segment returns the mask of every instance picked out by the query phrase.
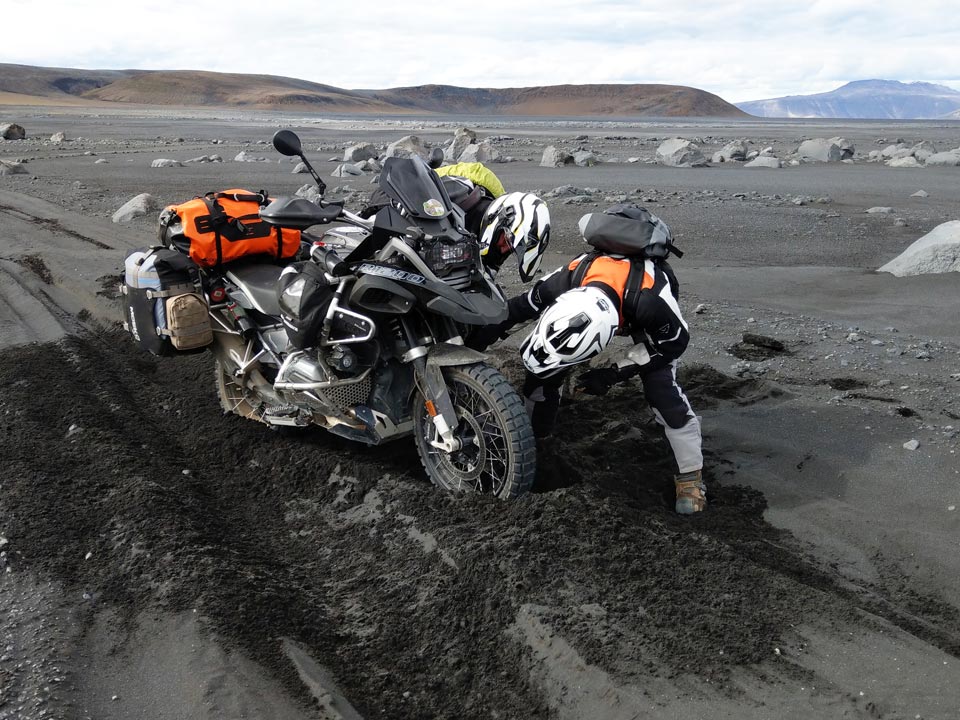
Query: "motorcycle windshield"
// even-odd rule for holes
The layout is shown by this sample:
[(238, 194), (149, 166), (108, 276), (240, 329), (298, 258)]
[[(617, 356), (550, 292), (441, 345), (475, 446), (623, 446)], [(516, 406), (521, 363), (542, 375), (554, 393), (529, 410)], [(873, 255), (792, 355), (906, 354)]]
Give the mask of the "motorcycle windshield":
[(449, 216), (452, 211), (452, 204), (438, 177), (420, 157), (416, 156), (408, 159), (389, 158), (385, 161), (380, 180), (380, 187), (390, 198), (400, 204), (411, 217), (424, 220), (438, 220)]

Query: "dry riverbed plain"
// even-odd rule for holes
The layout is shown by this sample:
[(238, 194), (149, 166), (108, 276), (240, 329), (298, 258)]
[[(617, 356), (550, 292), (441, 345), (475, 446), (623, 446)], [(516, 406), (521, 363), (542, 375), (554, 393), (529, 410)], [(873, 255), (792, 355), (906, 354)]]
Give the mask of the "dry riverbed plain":
[[(960, 716), (960, 280), (953, 274), (898, 278), (875, 271), (932, 228), (960, 216), (960, 168), (893, 168), (865, 161), (868, 153), (896, 140), (926, 140), (945, 150), (960, 146), (960, 123), (897, 123), (336, 119), (262, 113), (5, 107), (0, 114), (28, 130), (26, 140), (0, 142), (0, 160), (25, 160), (26, 173), (0, 177), (0, 718), (658, 718), (818, 718), (951, 719)], [(536, 491), (513, 503), (442, 494), (425, 481), (411, 440), (371, 449), (317, 433), (277, 433), (219, 411), (208, 356), (161, 359), (145, 355), (119, 330), (116, 286), (125, 252), (152, 243), (157, 212), (117, 225), (110, 216), (136, 194), (150, 193), (160, 206), (231, 186), (291, 195), (308, 180), (268, 145), (278, 127), (296, 129), (321, 174), (329, 176), (348, 146), (364, 140), (382, 146), (410, 134), (441, 144), (467, 125), (517, 161), (492, 166), (508, 189), (539, 191), (549, 202), (555, 227), (546, 270), (581, 251), (576, 219), (624, 198), (641, 202), (669, 223), (685, 256), (675, 262), (692, 339), (679, 379), (703, 419), (709, 510), (683, 519), (672, 513), (672, 459), (636, 384), (618, 387), (603, 399), (569, 397), (559, 437), (539, 447)], [(661, 138), (700, 138), (707, 154), (740, 137), (787, 160), (803, 138), (843, 136), (857, 147), (854, 162), (752, 170), (736, 162), (705, 168), (672, 168), (650, 163)], [(544, 146), (591, 150), (606, 161), (592, 167), (539, 167)], [(357, 209), (372, 188), (369, 176), (327, 179), (330, 194)], [(521, 378), (517, 334), (495, 351), (493, 361), (513, 380)], [(187, 160), (216, 153), (224, 161), (152, 169), (153, 159)], [(514, 271), (502, 276), (510, 293), (521, 290)], [(264, 162), (234, 162), (241, 150)]]

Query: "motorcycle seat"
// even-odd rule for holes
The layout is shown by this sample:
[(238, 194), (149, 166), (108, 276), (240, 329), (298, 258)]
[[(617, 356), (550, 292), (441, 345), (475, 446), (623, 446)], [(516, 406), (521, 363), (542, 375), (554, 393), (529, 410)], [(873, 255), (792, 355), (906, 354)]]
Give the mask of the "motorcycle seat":
[(225, 273), (226, 277), (244, 291), (257, 311), (276, 317), (281, 313), (277, 294), (277, 282), (283, 267), (260, 262), (241, 262), (230, 263)]

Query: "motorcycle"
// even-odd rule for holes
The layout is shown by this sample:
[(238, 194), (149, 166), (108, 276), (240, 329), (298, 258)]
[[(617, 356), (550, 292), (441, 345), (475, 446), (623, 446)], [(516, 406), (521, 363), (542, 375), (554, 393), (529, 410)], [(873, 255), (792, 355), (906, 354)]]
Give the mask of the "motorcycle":
[(462, 327), (499, 322), (507, 317), (506, 298), (480, 262), (478, 239), (464, 228), (463, 212), (452, 202), (436, 174), (419, 158), (386, 160), (378, 186), (392, 201), (366, 219), (322, 198), (326, 186), (308, 162), (296, 133), (281, 129), (272, 140), (280, 154), (300, 157), (317, 183), (321, 199), (280, 198), (261, 210), (260, 219), (273, 226), (302, 231), (333, 224), (356, 227), (356, 235), (340, 232), (309, 246), (309, 259), (284, 266), (255, 258), (230, 263), (215, 271), (206, 271), (203, 279), (214, 336), (216, 386), (223, 410), (273, 426), (319, 426), (336, 435), (371, 445), (412, 436), (429, 480), (447, 490), (469, 490), (511, 499), (529, 491), (535, 474), (535, 442), (523, 401), (499, 371), (485, 363), (486, 356), (463, 346)]

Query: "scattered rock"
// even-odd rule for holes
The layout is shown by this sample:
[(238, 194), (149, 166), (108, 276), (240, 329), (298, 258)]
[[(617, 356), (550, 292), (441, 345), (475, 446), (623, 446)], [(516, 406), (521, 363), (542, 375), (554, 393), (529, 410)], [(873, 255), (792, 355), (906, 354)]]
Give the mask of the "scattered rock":
[(197, 163), (201, 164), (210, 163), (217, 163), (223, 161), (221, 156), (217, 155), (202, 155), (185, 161), (185, 164), (193, 164)]
[(234, 159), (235, 162), (270, 162), (267, 158), (262, 157), (254, 156), (250, 154), (246, 151), (242, 151), (236, 155)]
[(919, 162), (917, 158), (911, 155), (911, 156), (902, 157), (889, 160), (885, 163), (888, 167), (901, 168), (913, 168), (922, 167), (921, 163)]
[(0, 176), (20, 174), (27, 174), (27, 170), (23, 163), (3, 160), (0, 160)]
[(453, 138), (445, 150), (444, 155), (445, 160), (449, 162), (456, 162), (461, 160), (461, 156), (468, 146), (476, 144), (476, 133), (468, 128), (462, 127), (456, 130)]
[(343, 163), (355, 163), (371, 159), (376, 159), (379, 153), (376, 147), (370, 143), (359, 143), (346, 148), (344, 152), (343, 159)]
[(910, 451), (913, 451), (918, 449), (920, 445), (919, 441), (915, 439), (911, 439), (903, 444), (903, 448)]
[(491, 144), (487, 140), (480, 143), (468, 144), (458, 158), (458, 162), (479, 162), (484, 163), (499, 162), (501, 158), (500, 152)]
[(50, 136), (50, 142), (57, 144), (63, 143), (66, 139), (65, 133), (61, 132), (57, 132)]
[(744, 140), (736, 140), (728, 143), (720, 150), (714, 153), (712, 157), (712, 161), (714, 164), (733, 161), (741, 161), (745, 160), (748, 152), (747, 145)]
[(960, 148), (950, 151), (938, 153), (928, 156), (925, 162), (926, 166), (960, 166)]
[(911, 197), (915, 197), (924, 198), (928, 197), (930, 195), (926, 191), (921, 189), (912, 194)]
[(151, 162), (151, 168), (154, 168), (183, 167), (183, 165), (180, 161), (171, 159), (156, 159)]
[(698, 146), (693, 142), (680, 138), (672, 138), (661, 143), (656, 152), (658, 163), (673, 167), (703, 167), (708, 165)]
[(135, 218), (144, 216), (159, 209), (153, 196), (147, 193), (143, 193), (134, 197), (126, 203), (113, 214), (112, 219), (113, 223), (123, 223), (131, 221)]
[(598, 160), (597, 156), (593, 153), (588, 151), (578, 151), (573, 154), (573, 160), (576, 165), (582, 167), (591, 167), (597, 164)]
[(778, 158), (767, 156), (758, 156), (745, 164), (744, 167), (751, 168), (771, 168), (778, 169), (782, 167), (782, 163)]
[(108, 164), (109, 161), (103, 158), (99, 158), (93, 163), (96, 164)]
[(295, 195), (306, 199), (312, 202), (318, 202), (321, 198), (319, 190), (315, 184), (309, 183), (304, 185), (296, 191)]
[(340, 164), (331, 174), (332, 177), (340, 177), (359, 176), (363, 175), (363, 171), (355, 165), (347, 164)]
[(866, 214), (891, 214), (895, 211), (892, 207), (880, 206), (876, 206), (870, 208), (865, 211)]
[(26, 135), (25, 129), (20, 125), (13, 123), (6, 124), (0, 124), (0, 138), (7, 140), (21, 140), (25, 139)]
[(831, 139), (817, 138), (802, 142), (797, 150), (797, 154), (802, 160), (817, 162), (840, 162), (843, 158), (843, 152), (840, 144)]
[(300, 162), (292, 169), (292, 174), (302, 174), (309, 173), (306, 163)]
[(540, 164), (541, 167), (559, 167), (573, 163), (573, 157), (568, 153), (558, 149), (554, 146), (550, 145), (544, 149)]
[(388, 158), (392, 157), (407, 158), (417, 155), (427, 161), (429, 152), (421, 139), (413, 134), (402, 138), (390, 144), (387, 148), (385, 156)]

